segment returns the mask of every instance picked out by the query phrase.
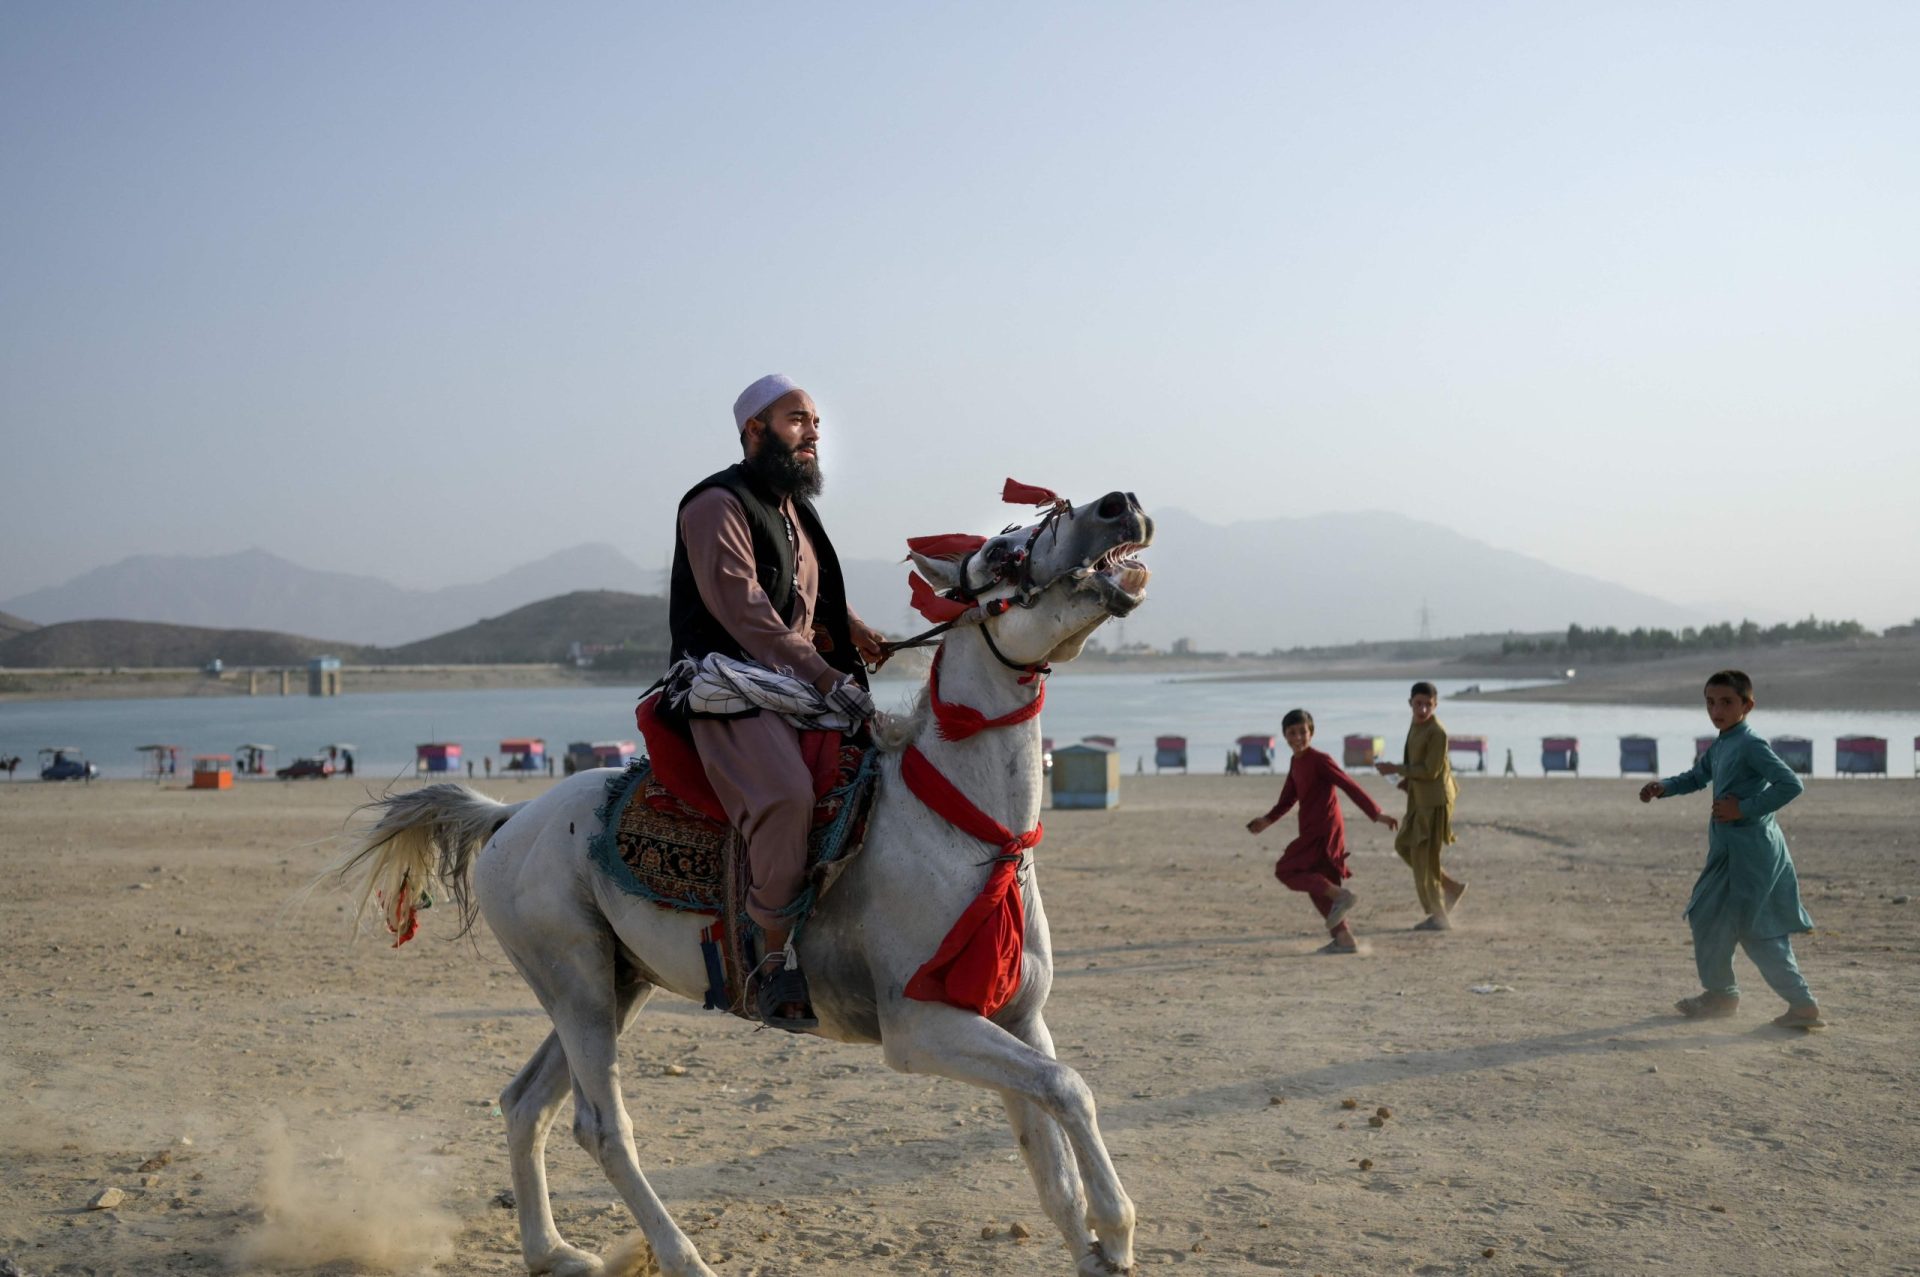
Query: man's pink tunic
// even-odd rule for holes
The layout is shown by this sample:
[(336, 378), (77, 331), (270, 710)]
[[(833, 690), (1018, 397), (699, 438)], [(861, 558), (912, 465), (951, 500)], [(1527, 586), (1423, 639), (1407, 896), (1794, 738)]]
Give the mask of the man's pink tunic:
[[(813, 780), (800, 752), (798, 730), (773, 712), (736, 719), (691, 718), (691, 733), (705, 770), (732, 824), (747, 841), (751, 876), (746, 908), (762, 927), (787, 927), (778, 911), (793, 900), (802, 886), (813, 803)], [(751, 660), (775, 670), (785, 669), (826, 691), (842, 677), (821, 657), (811, 640), (820, 570), (811, 544), (787, 500), (781, 503), (795, 547), (794, 620), (782, 620), (757, 580), (751, 535), (739, 500), (722, 487), (712, 487), (697, 495), (680, 510), (680, 533), (703, 604)]]

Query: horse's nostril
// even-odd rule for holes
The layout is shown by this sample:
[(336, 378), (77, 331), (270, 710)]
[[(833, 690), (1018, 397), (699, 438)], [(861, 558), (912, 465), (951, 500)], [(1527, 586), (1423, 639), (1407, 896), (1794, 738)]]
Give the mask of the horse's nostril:
[(1127, 494), (1116, 491), (1108, 494), (1102, 498), (1096, 510), (1098, 517), (1112, 519), (1124, 516), (1129, 508), (1129, 499)]

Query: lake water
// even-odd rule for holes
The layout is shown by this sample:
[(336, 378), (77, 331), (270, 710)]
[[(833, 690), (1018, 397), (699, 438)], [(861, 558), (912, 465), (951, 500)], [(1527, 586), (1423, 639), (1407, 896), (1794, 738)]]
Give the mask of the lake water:
[[(459, 741), (480, 774), (482, 756), (496, 755), (502, 737), (542, 736), (556, 761), (570, 740), (636, 739), (632, 713), (638, 687), (352, 694), (333, 698), (279, 697), (21, 702), (0, 704), (0, 755), (22, 755), (21, 777), (36, 776), (35, 751), (42, 746), (75, 745), (109, 777), (138, 777), (142, 767), (136, 744), (168, 741), (182, 746), (182, 770), (194, 753), (229, 753), (242, 741), (275, 743), (274, 766), (333, 742), (352, 742), (362, 779), (412, 774), (416, 742)], [(1060, 746), (1094, 733), (1117, 737), (1124, 772), (1152, 768), (1155, 735), (1185, 734), (1194, 771), (1220, 772), (1233, 741), (1242, 734), (1279, 734), (1279, 719), (1291, 707), (1306, 707), (1317, 720), (1316, 744), (1339, 757), (1341, 736), (1362, 733), (1386, 737), (1390, 758), (1398, 758), (1407, 723), (1405, 681), (1225, 683), (1139, 673), (1084, 673), (1065, 668), (1051, 678), (1042, 729)], [(1441, 718), (1452, 733), (1487, 737), (1489, 771), (1499, 773), (1509, 748), (1522, 775), (1541, 775), (1540, 738), (1549, 734), (1580, 737), (1583, 775), (1618, 776), (1618, 736), (1637, 733), (1657, 738), (1662, 773), (1673, 773), (1692, 763), (1694, 737), (1713, 732), (1702, 710), (1615, 706), (1456, 702), (1446, 699), (1453, 688), (1442, 682)], [(1835, 736), (1865, 733), (1889, 738), (1889, 775), (1912, 778), (1920, 714), (1762, 710), (1751, 721), (1763, 735), (1799, 735), (1815, 741), (1815, 775), (1834, 774)], [(919, 685), (884, 679), (874, 689), (883, 708), (903, 708)], [(1514, 685), (1481, 681), (1487, 691)]]

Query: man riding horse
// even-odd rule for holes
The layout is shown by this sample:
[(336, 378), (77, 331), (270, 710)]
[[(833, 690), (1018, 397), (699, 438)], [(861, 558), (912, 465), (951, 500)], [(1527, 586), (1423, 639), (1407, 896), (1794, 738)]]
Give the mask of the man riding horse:
[[(811, 397), (787, 377), (773, 373), (752, 383), (733, 405), (744, 458), (696, 484), (680, 501), (670, 588), (671, 655), (681, 671), (713, 655), (748, 665), (754, 678), (803, 684), (821, 699), (823, 712), (843, 716), (855, 732), (873, 712), (863, 661), (880, 661), (885, 639), (849, 608), (838, 560), (811, 500), (823, 487), (818, 455), (821, 421)], [(750, 870), (746, 909), (765, 934), (764, 960), (756, 974), (756, 1005), (764, 1024), (796, 1032), (814, 1026), (805, 978), (788, 943), (794, 919), (786, 913), (803, 885), (814, 794), (812, 772), (802, 757), (799, 728), (782, 714), (750, 703), (715, 706), (696, 695), (681, 702), (700, 761), (733, 826), (746, 841)]]

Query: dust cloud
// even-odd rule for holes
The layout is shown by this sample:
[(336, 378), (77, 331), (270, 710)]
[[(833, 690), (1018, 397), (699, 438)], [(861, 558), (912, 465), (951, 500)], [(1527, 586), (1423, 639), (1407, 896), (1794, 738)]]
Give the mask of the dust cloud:
[(304, 1268), (333, 1263), (353, 1263), (378, 1271), (417, 1271), (452, 1259), (459, 1220), (439, 1204), (439, 1176), (393, 1132), (367, 1123), (354, 1126), (340, 1143), (290, 1134), (284, 1118), (274, 1117), (263, 1131), (263, 1169), (256, 1197), (262, 1220), (236, 1242), (230, 1257), (236, 1268), (249, 1273), (276, 1267)]

